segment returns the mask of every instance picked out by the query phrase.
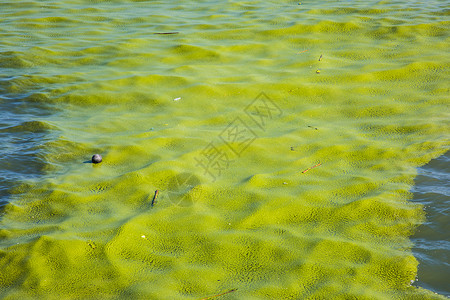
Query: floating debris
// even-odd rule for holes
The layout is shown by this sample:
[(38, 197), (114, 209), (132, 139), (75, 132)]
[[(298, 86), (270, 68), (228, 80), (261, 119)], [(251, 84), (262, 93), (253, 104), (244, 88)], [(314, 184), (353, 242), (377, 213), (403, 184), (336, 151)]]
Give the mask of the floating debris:
[(159, 193), (159, 190), (156, 190), (152, 201), (151, 203), (151, 207), (153, 207), (156, 202), (157, 197)]
[(318, 130), (318, 128), (312, 126), (308, 126), (308, 127), (313, 129)]
[(177, 101), (181, 100), (181, 97), (180, 97), (173, 99), (173, 101)]
[(316, 70), (316, 74), (320, 74), (321, 71), (320, 70)]
[(226, 292), (215, 295), (200, 299), (201, 300), (207, 300), (215, 298), (229, 293), (237, 291), (237, 287), (236, 289), (232, 289)]
[(318, 61), (321, 61), (323, 56), (322, 54), (321, 54)]
[(96, 154), (92, 156), (92, 163), (96, 164), (102, 162), (102, 156), (100, 154)]
[(91, 239), (90, 241), (89, 239), (88, 244), (93, 250), (97, 248), (97, 247), (93, 241)]
[(298, 54), (303, 53), (308, 51), (308, 49), (306, 50), (304, 50), (297, 53)]
[(166, 35), (177, 34), (180, 32), (158, 32), (156, 33), (153, 34)]
[(306, 169), (307, 170), (302, 171), (302, 173), (305, 173), (312, 169), (321, 165), (321, 163), (319, 163), (315, 165)]

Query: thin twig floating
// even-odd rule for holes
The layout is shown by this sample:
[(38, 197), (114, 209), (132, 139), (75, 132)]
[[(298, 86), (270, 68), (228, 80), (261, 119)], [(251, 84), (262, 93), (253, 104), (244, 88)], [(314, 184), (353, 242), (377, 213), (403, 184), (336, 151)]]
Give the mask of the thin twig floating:
[(159, 192), (159, 190), (156, 190), (152, 201), (151, 203), (151, 207), (153, 207), (156, 202), (157, 197)]
[(306, 50), (304, 50), (297, 53), (298, 54), (303, 53), (308, 51), (308, 49)]
[(201, 300), (206, 300), (211, 299), (227, 294), (232, 292), (237, 291), (237, 287), (236, 289), (232, 289), (226, 292), (215, 295), (200, 299)]
[(306, 169), (307, 170), (302, 171), (302, 173), (305, 173), (312, 169), (321, 165), (321, 163), (319, 163), (315, 165)]
[(321, 61), (323, 56), (322, 53), (319, 58), (319, 61)]
[(95, 244), (91, 239), (90, 241), (89, 239), (88, 244), (93, 250), (96, 249), (97, 246)]
[(168, 35), (173, 34), (177, 34), (180, 32), (158, 32), (153, 34)]

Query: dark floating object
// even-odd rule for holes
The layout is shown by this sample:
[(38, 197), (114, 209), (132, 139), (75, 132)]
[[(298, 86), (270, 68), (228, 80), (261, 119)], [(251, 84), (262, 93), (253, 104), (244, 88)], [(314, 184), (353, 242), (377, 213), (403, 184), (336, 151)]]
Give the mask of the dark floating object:
[(219, 297), (223, 295), (228, 294), (234, 292), (238, 290), (237, 288), (233, 289), (232, 289), (228, 291), (218, 294), (204, 298), (200, 299), (201, 300), (208, 300)]
[(156, 190), (152, 201), (151, 203), (151, 207), (153, 207), (155, 205), (157, 197), (159, 193), (159, 190)]
[(153, 34), (166, 35), (173, 34), (177, 34), (180, 32), (158, 32)]
[(92, 163), (96, 164), (102, 162), (102, 156), (98, 154), (96, 154), (92, 156)]
[(308, 127), (313, 129), (318, 130), (318, 128), (312, 126), (308, 126)]
[(93, 250), (97, 248), (97, 247), (93, 241), (91, 239), (90, 241), (89, 239), (88, 244)]

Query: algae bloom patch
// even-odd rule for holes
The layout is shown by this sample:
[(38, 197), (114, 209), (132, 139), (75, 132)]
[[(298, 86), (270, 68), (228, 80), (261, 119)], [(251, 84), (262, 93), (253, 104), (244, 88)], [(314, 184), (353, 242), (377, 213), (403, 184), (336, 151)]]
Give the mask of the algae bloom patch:
[[(0, 106), (9, 108), (0, 125), (0, 140), (7, 154), (17, 144), (24, 151), (0, 171), (13, 184), (2, 189), (0, 226), (0, 299), (38, 298), (223, 299), (445, 299), (431, 291), (411, 285), (417, 276), (418, 261), (411, 251), (410, 237), (426, 218), (421, 204), (409, 201), (417, 167), (444, 153), (449, 141), (443, 129), (448, 127), (448, 26), (442, 0), (411, 5), (410, 1), (383, 2), (347, 1), (274, 2), (270, 1), (183, 1), (173, 2), (143, 1), (100, 2), (90, 7), (79, 1), (42, 2), (21, 0), (0, 4), (2, 19), (0, 67), (5, 75), (0, 80)], [(30, 170), (38, 174), (32, 178), (20, 175)]]

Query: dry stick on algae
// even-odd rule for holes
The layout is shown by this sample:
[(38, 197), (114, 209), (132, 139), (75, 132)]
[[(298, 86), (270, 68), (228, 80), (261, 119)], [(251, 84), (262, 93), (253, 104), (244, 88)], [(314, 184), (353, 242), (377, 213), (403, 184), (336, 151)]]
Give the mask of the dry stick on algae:
[(232, 292), (237, 291), (237, 287), (236, 289), (232, 289), (226, 292), (215, 295), (200, 299), (201, 300), (206, 300), (211, 299), (227, 294)]
[(156, 190), (152, 201), (151, 203), (151, 207), (153, 207), (156, 202), (157, 197), (159, 193), (159, 190)]
[(319, 163), (315, 165), (306, 169), (303, 171), (301, 172), (304, 173), (305, 173), (312, 169), (321, 165), (321, 163)]
[(157, 32), (155, 33), (154, 34), (164, 35), (177, 34), (180, 32)]

